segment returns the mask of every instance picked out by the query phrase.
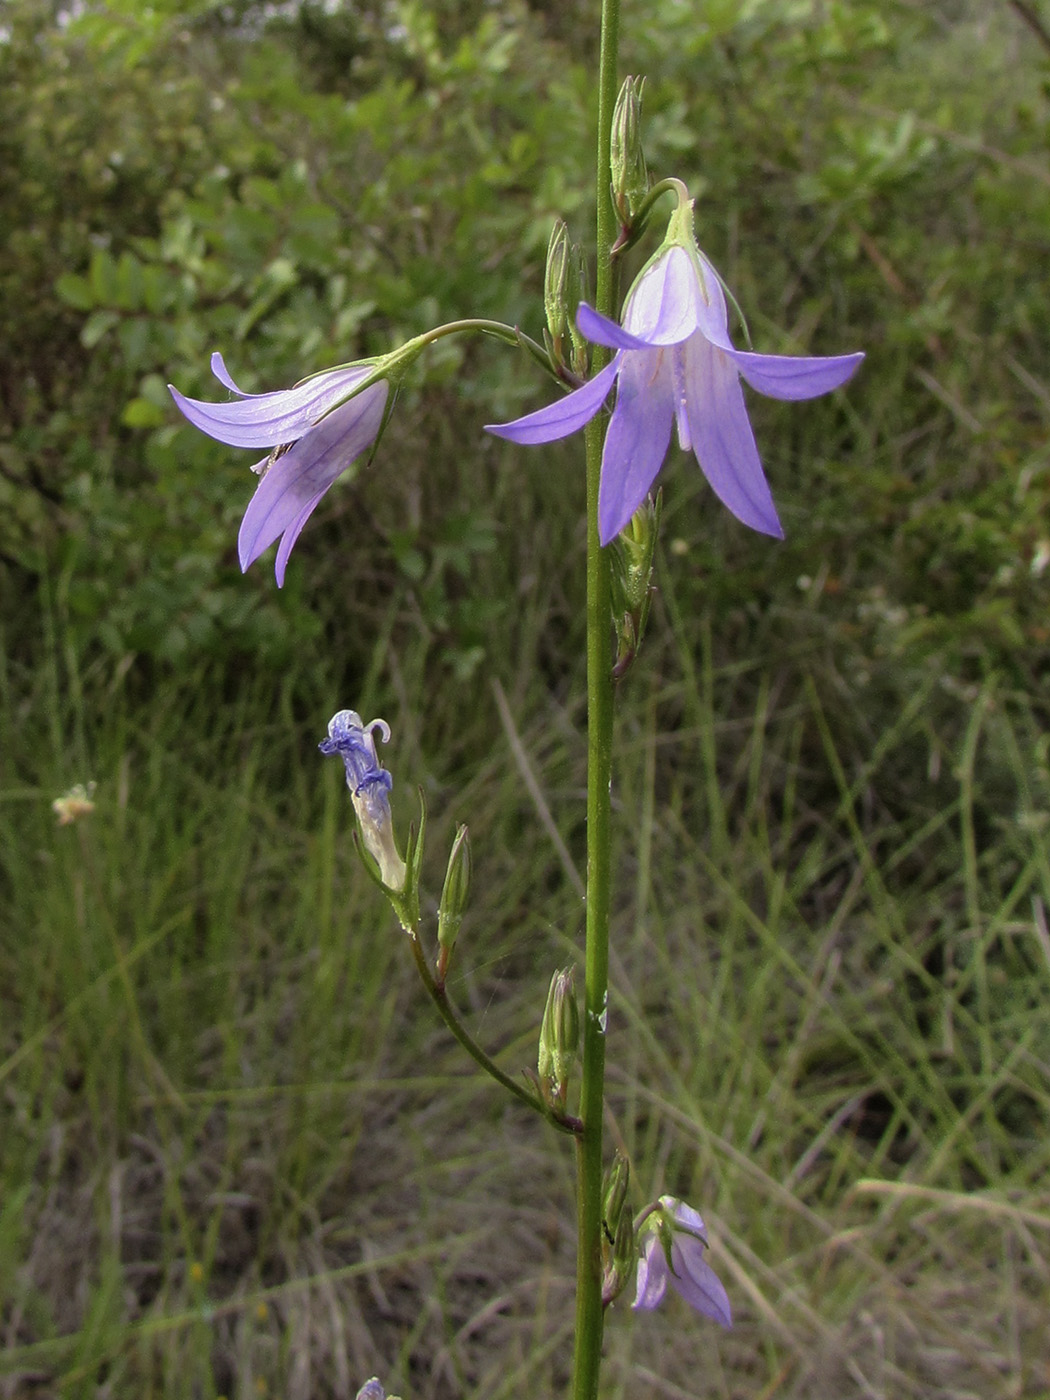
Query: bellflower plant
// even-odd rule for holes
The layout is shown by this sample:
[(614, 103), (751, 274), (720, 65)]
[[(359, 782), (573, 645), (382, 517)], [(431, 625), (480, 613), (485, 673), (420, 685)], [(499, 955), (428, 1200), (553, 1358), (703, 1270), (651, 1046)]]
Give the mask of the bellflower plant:
[(732, 1326), (731, 1306), (722, 1283), (703, 1257), (708, 1241), (706, 1228), (698, 1211), (671, 1196), (663, 1196), (649, 1217), (649, 1225), (639, 1252), (635, 1301), (632, 1306), (636, 1310), (651, 1311), (658, 1307), (664, 1298), (668, 1282), (691, 1307), (727, 1328)]
[(238, 537), (239, 560), (243, 572), (277, 539), (281, 540), (274, 569), (278, 586), (283, 586), (289, 555), (304, 525), (329, 488), (377, 438), (386, 412), (388, 384), (377, 376), (375, 363), (359, 363), (320, 373), (287, 390), (249, 395), (235, 385), (220, 354), (214, 353), (211, 362), (212, 372), (239, 399), (222, 404), (190, 399), (168, 386), (183, 416), (207, 435), (232, 446), (272, 449), (269, 456), (253, 467), (262, 477), (243, 518)]
[[(431, 342), (446, 334), (479, 333), (522, 349), (572, 389), (559, 402), (489, 431), (521, 444), (549, 443), (585, 427), (587, 738), (586, 885), (582, 988), (569, 968), (555, 975), (541, 1029), (536, 1073), (509, 1074), (477, 1041), (449, 995), (448, 976), (470, 892), (471, 854), (466, 825), (456, 829), (440, 902), (420, 898), (427, 810), (421, 789), (418, 827), (411, 826), (403, 857), (394, 838), (389, 800), (394, 780), (378, 760), (375, 735), (389, 742), (388, 724), (347, 709), (333, 715), (320, 752), (342, 757), (369, 876), (380, 883), (400, 922), (426, 992), (451, 1033), (491, 1079), (574, 1142), (577, 1178), (577, 1265), (572, 1399), (598, 1400), (606, 1311), (635, 1274), (637, 1311), (655, 1310), (672, 1287), (698, 1312), (728, 1328), (733, 1322), (727, 1293), (704, 1257), (708, 1233), (697, 1210), (665, 1195), (633, 1219), (626, 1157), (604, 1168), (606, 1038), (611, 1023), (609, 973), (613, 870), (613, 685), (635, 658), (648, 615), (660, 522), (659, 502), (646, 502), (676, 426), (681, 448), (692, 450), (718, 498), (747, 527), (777, 538), (783, 533), (750, 426), (740, 381), (771, 397), (801, 401), (844, 385), (863, 358), (860, 354), (821, 358), (758, 354), (732, 345), (724, 287), (694, 239), (692, 201), (678, 180), (650, 186), (640, 135), (641, 80), (628, 79), (616, 103), (619, 0), (601, 0), (594, 306), (581, 302), (583, 256), (560, 221), (551, 239), (545, 283), (546, 349), (513, 326), (486, 320), (456, 320), (417, 337), (388, 354), (322, 372), (278, 393), (248, 394), (236, 387), (220, 354), (212, 357), (212, 371), (234, 400), (212, 404), (171, 391), (182, 414), (203, 433), (232, 446), (262, 448), (261, 478), (241, 524), (237, 547), (242, 570), (278, 539), (275, 574), (282, 586), (289, 555), (304, 525), (328, 489), (378, 440), (403, 371)], [(671, 190), (678, 196), (663, 242), (636, 279), (617, 318), (616, 255), (640, 237), (656, 200)], [(359, 1391), (358, 1400), (385, 1400), (385, 1387), (373, 1378)], [(617, 400), (606, 430), (600, 411), (615, 387)], [(579, 1077), (578, 1109), (569, 1111), (570, 1080)], [(424, 924), (436, 908), (436, 938), (427, 942)], [(581, 383), (588, 361), (588, 340), (593, 346), (594, 378)]]
[(621, 325), (583, 303), (577, 312), (578, 327), (590, 341), (617, 351), (611, 362), (590, 381), (554, 404), (507, 424), (489, 425), (488, 431), (521, 444), (548, 443), (579, 430), (597, 414), (615, 383), (618, 394), (603, 448), (598, 508), (599, 540), (604, 547), (622, 531), (645, 498), (665, 456), (674, 422), (682, 449), (692, 449), (715, 494), (740, 521), (756, 531), (780, 538), (783, 532), (760, 461), (739, 382), (742, 377), (763, 395), (795, 401), (820, 396), (845, 383), (863, 359), (862, 353), (833, 357), (791, 357), (736, 350), (729, 338), (726, 301), (716, 272), (697, 246), (692, 231), (692, 203), (682, 192), (665, 240), (637, 278), (626, 299)]
[(390, 740), (390, 729), (384, 720), (376, 718), (365, 725), (354, 710), (342, 710), (333, 716), (328, 725), (328, 738), (318, 745), (324, 755), (338, 754), (344, 761), (346, 778), (366, 849), (378, 865), (382, 882), (389, 890), (400, 891), (405, 885), (406, 868), (394, 841), (389, 801), (393, 780), (389, 772), (379, 764), (372, 732), (378, 730), (385, 744)]

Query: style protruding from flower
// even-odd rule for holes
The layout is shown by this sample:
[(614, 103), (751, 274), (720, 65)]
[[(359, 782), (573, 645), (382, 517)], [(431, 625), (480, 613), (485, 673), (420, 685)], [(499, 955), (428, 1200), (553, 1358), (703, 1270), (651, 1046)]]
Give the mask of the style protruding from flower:
[(375, 363), (359, 363), (319, 373), (290, 389), (251, 395), (236, 386), (219, 352), (211, 357), (212, 373), (238, 399), (222, 404), (190, 399), (169, 385), (178, 408), (195, 427), (214, 439), (232, 446), (270, 449), (269, 456), (252, 467), (261, 478), (243, 518), (238, 537), (239, 560), (243, 572), (275, 541), (280, 540), (274, 569), (278, 586), (283, 586), (288, 557), (307, 520), (334, 482), (374, 443), (383, 424), (388, 395), (387, 381), (376, 378)]
[(731, 1306), (724, 1287), (703, 1256), (708, 1243), (706, 1227), (699, 1213), (683, 1202), (671, 1196), (662, 1196), (645, 1218), (647, 1227), (640, 1236), (641, 1244), (638, 1258), (636, 1296), (632, 1307), (637, 1310), (651, 1311), (658, 1307), (665, 1296), (668, 1282), (691, 1307), (728, 1329), (732, 1326)]
[(351, 710), (342, 710), (332, 717), (328, 726), (328, 738), (318, 745), (324, 755), (337, 754), (343, 758), (347, 780), (365, 848), (377, 863), (383, 886), (396, 893), (405, 888), (406, 868), (394, 841), (389, 799), (394, 779), (378, 762), (373, 732), (378, 730), (384, 743), (389, 741), (390, 729), (384, 720), (377, 718), (364, 725), (359, 715)]
[(622, 326), (581, 303), (576, 322), (590, 341), (616, 350), (610, 364), (587, 383), (555, 403), (508, 424), (488, 425), (488, 431), (525, 445), (548, 443), (577, 431), (599, 412), (615, 383), (618, 393), (604, 444), (598, 507), (599, 538), (606, 546), (623, 530), (644, 500), (667, 452), (673, 423), (682, 449), (692, 450), (715, 493), (736, 518), (754, 530), (782, 539), (783, 532), (757, 451), (740, 384), (741, 377), (762, 394), (783, 400), (804, 400), (824, 394), (846, 383), (863, 359), (862, 353), (833, 357), (791, 357), (736, 350), (729, 337), (726, 299), (716, 272), (697, 246), (692, 231), (692, 203), (681, 191), (664, 243), (635, 280), (624, 305)]

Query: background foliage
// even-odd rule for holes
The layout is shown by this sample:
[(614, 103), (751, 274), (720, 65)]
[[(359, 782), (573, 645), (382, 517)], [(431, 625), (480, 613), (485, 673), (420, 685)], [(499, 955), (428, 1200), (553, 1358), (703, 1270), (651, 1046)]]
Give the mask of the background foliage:
[[(247, 389), (275, 388), (463, 314), (492, 315), (540, 333), (542, 260), (555, 214), (589, 238), (594, 7), (575, 3), (85, 4), (20, 0), (0, 18), (0, 908), (0, 1387), (8, 1394), (345, 1394), (376, 1368), (414, 1396), (555, 1394), (565, 1363), (563, 1318), (571, 1272), (571, 1181), (564, 1155), (472, 1080), (423, 1011), (385, 916), (347, 854), (345, 790), (312, 753), (329, 713), (346, 703), (391, 719), (401, 819), (417, 782), (429, 789), (435, 880), (455, 820), (469, 820), (482, 859), (457, 994), (511, 1068), (528, 1063), (549, 967), (570, 958), (579, 920), (573, 863), (582, 852), (582, 483), (577, 446), (527, 455), (483, 436), (481, 424), (539, 404), (546, 388), (503, 347), (443, 344), (421, 363), (370, 469), (334, 491), (300, 540), (280, 594), (265, 561), (241, 578), (233, 540), (253, 484), (244, 455), (204, 440), (176, 418), (165, 384), (208, 397), (213, 348)], [(645, 73), (648, 162), (696, 193), (700, 240), (747, 310), (756, 348), (868, 355), (847, 393), (800, 408), (754, 399), (751, 412), (789, 540), (773, 548), (727, 518), (684, 457), (665, 470), (665, 550), (651, 638), (621, 700), (619, 1003), (612, 1110), (641, 1182), (695, 1198), (710, 1218), (740, 1322), (730, 1339), (683, 1327), (682, 1313), (610, 1324), (609, 1394), (1045, 1394), (1039, 1301), (1047, 1276), (1049, 774), (1046, 742), (1050, 459), (1046, 266), (1050, 224), (1046, 24), (1032, 5), (801, 0), (658, 0), (625, 8), (625, 70)], [(75, 830), (55, 829), (50, 798), (95, 778), (98, 811)]]

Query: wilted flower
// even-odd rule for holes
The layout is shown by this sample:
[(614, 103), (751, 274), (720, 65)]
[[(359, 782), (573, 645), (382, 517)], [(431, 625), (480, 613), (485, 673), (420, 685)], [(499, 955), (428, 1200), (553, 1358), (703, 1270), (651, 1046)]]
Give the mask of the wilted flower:
[(52, 810), (56, 813), (59, 825), (71, 824), (94, 811), (95, 805), (93, 798), (96, 785), (93, 781), (85, 785), (79, 782), (65, 793), (51, 802)]
[(712, 488), (729, 510), (749, 528), (781, 538), (783, 533), (760, 462), (739, 382), (741, 376), (759, 392), (779, 399), (800, 400), (824, 394), (846, 382), (863, 358), (860, 353), (836, 357), (791, 357), (738, 351), (729, 340), (726, 301), (717, 275), (693, 239), (691, 202), (683, 201), (670, 221), (666, 241), (636, 279), (625, 302), (622, 327), (581, 303), (576, 322), (589, 340), (617, 350), (613, 360), (594, 379), (552, 405), (505, 425), (489, 425), (489, 431), (522, 444), (547, 443), (581, 429), (599, 410), (616, 382), (617, 398), (605, 440), (599, 497), (599, 537), (605, 546), (626, 526), (646, 495), (664, 459), (674, 422), (682, 449), (692, 449)]
[(390, 773), (379, 764), (372, 731), (378, 730), (385, 744), (390, 739), (390, 728), (383, 719), (375, 719), (364, 725), (356, 711), (344, 710), (333, 716), (328, 725), (328, 738), (319, 744), (320, 751), (325, 755), (338, 754), (343, 758), (347, 780), (365, 847), (378, 864), (382, 881), (390, 890), (401, 891), (405, 883), (406, 867), (396, 847), (393, 835), (389, 799), (393, 783)]
[(361, 363), (320, 373), (287, 390), (248, 395), (234, 384), (219, 353), (211, 355), (212, 372), (239, 399), (220, 404), (188, 399), (169, 385), (177, 406), (192, 424), (213, 438), (233, 446), (271, 449), (270, 454), (253, 468), (262, 477), (243, 518), (237, 543), (242, 572), (280, 537), (275, 569), (278, 586), (283, 586), (288, 556), (307, 520), (334, 481), (375, 441), (383, 422), (388, 392), (387, 382), (378, 379), (349, 398), (355, 388), (375, 374), (375, 364)]
[(702, 1255), (708, 1242), (706, 1228), (700, 1214), (677, 1198), (662, 1196), (657, 1209), (651, 1214), (638, 1258), (637, 1290), (633, 1308), (639, 1310), (654, 1310), (664, 1298), (668, 1281), (691, 1307), (727, 1328), (732, 1326), (731, 1308), (725, 1289)]

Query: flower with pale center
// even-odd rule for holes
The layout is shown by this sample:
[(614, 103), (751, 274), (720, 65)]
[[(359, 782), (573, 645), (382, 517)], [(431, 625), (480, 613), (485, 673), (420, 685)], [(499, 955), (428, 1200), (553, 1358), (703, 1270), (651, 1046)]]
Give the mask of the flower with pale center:
[(666, 241), (635, 280), (624, 305), (622, 326), (581, 303), (576, 324), (590, 341), (616, 350), (613, 360), (593, 379), (555, 403), (508, 424), (488, 425), (488, 431), (522, 444), (544, 443), (565, 437), (583, 427), (601, 408), (615, 384), (618, 392), (603, 449), (598, 512), (599, 538), (605, 546), (623, 529), (644, 500), (665, 457), (674, 423), (681, 448), (693, 451), (715, 494), (740, 521), (754, 530), (780, 538), (784, 535), (757, 451), (740, 384), (741, 377), (761, 393), (778, 399), (799, 400), (820, 396), (846, 383), (864, 357), (862, 353), (833, 357), (791, 357), (736, 350), (729, 338), (726, 300), (716, 273), (693, 240), (691, 203), (683, 202), (671, 220)]
[(703, 1256), (708, 1240), (706, 1228), (699, 1213), (683, 1202), (670, 1196), (663, 1196), (652, 1215), (639, 1252), (635, 1300), (632, 1306), (635, 1310), (655, 1310), (665, 1297), (668, 1282), (691, 1307), (727, 1328), (732, 1326), (731, 1306), (724, 1287)]
[(252, 468), (262, 476), (243, 518), (238, 537), (239, 560), (243, 572), (275, 541), (280, 539), (275, 566), (277, 586), (283, 586), (288, 557), (304, 525), (332, 484), (373, 444), (383, 424), (389, 385), (382, 379), (360, 386), (376, 373), (374, 364), (360, 363), (320, 373), (287, 390), (249, 395), (237, 387), (217, 352), (210, 359), (213, 373), (238, 399), (220, 404), (190, 399), (168, 386), (181, 412), (196, 427), (216, 440), (234, 446), (270, 449), (270, 455)]
[(390, 729), (384, 720), (377, 718), (364, 725), (359, 715), (351, 710), (343, 710), (334, 715), (328, 724), (328, 738), (318, 745), (324, 755), (338, 754), (343, 758), (347, 783), (358, 819), (365, 848), (376, 861), (384, 885), (398, 893), (404, 888), (406, 868), (394, 841), (389, 800), (394, 780), (378, 761), (373, 732), (378, 730), (384, 743), (389, 741)]

